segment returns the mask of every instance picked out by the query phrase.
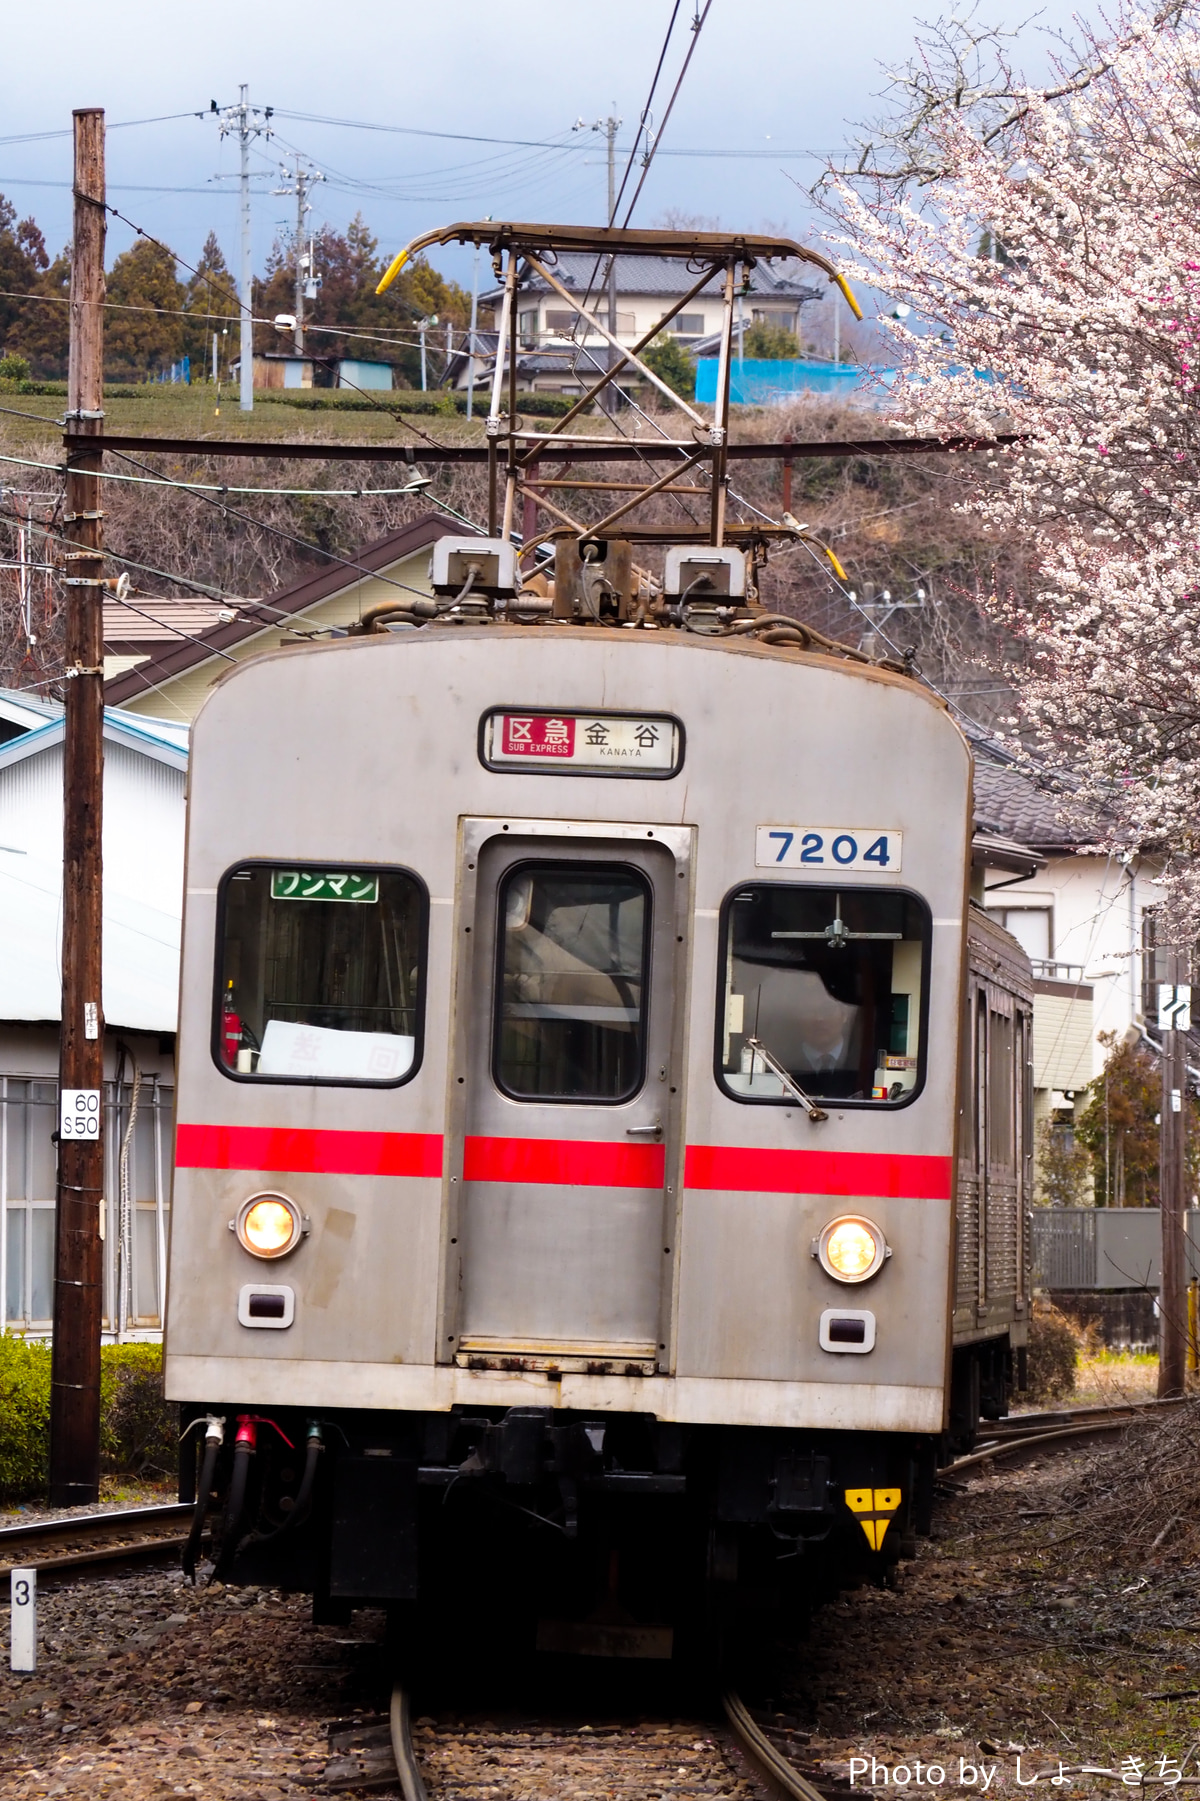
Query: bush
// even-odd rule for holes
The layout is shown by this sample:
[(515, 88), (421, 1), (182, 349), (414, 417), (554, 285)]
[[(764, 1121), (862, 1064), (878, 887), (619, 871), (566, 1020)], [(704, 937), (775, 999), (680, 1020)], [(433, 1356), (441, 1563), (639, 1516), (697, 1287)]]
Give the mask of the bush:
[(154, 1343), (103, 1346), (101, 1356), (101, 1455), (105, 1467), (117, 1473), (149, 1476), (173, 1474), (177, 1466), (178, 1407), (163, 1400), (162, 1347)]
[(28, 380), (31, 367), (25, 357), (11, 353), (0, 357), (0, 382), (22, 382)]
[[(101, 1461), (106, 1472), (139, 1475), (169, 1475), (176, 1469), (178, 1422), (177, 1408), (163, 1399), (161, 1346), (152, 1344), (104, 1345), (101, 1352)], [(50, 1345), (0, 1334), (0, 1499), (13, 1502), (46, 1492), (49, 1440), (51, 1357)]]
[(1028, 1347), (1028, 1392), (1031, 1398), (1042, 1400), (1056, 1400), (1072, 1393), (1075, 1387), (1079, 1341), (1078, 1334), (1070, 1322), (1053, 1308), (1035, 1313), (1030, 1323)]
[(48, 1459), (51, 1355), (49, 1346), (5, 1334), (0, 1336), (0, 1496), (10, 1500), (22, 1499), (44, 1489)]

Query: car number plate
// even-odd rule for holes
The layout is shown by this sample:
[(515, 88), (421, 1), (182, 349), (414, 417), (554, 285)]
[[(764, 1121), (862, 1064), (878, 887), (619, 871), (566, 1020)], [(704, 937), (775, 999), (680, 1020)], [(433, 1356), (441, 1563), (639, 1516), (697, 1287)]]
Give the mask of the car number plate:
[(894, 874), (901, 870), (903, 832), (878, 828), (814, 827), (761, 825), (756, 828), (755, 865), (759, 868), (799, 868), (830, 871), (853, 870)]

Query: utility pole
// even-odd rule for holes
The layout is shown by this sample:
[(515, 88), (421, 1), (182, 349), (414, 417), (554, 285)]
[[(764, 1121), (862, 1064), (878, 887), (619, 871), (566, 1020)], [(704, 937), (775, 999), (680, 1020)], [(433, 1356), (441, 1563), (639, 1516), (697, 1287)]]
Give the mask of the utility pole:
[[(67, 553), (61, 1022), (60, 1031), (60, 1101), (50, 1425), (50, 1500), (57, 1507), (98, 1500), (100, 1436), (100, 1350), (103, 1278), (100, 1225), (103, 1202), (102, 835), (103, 729), (103, 536), (100, 475), (103, 454), (69, 446), (64, 529), (76, 548)], [(104, 111), (93, 108), (74, 111), (74, 214), (69, 323), (68, 432), (77, 439), (96, 436), (103, 428), (103, 328), (105, 227)]]
[[(589, 129), (604, 134), (606, 141), (607, 183), (607, 223), (610, 228), (615, 224), (616, 202), (616, 141), (617, 133), (623, 121), (615, 115), (615, 111), (606, 118), (594, 121)], [(606, 280), (608, 323), (609, 332), (615, 337), (617, 333), (617, 298), (615, 255), (610, 255)], [(616, 388), (610, 383), (600, 396), (600, 404), (603, 410), (611, 414), (617, 408)], [(573, 130), (585, 129), (584, 122), (582, 117), (575, 122)], [(610, 346), (605, 348), (610, 359), (615, 355)]]
[[(608, 225), (611, 229), (615, 223), (616, 201), (616, 184), (615, 153), (616, 135), (622, 121), (611, 114), (603, 123), (607, 146)], [(617, 303), (614, 254), (610, 259), (608, 274), (608, 327), (611, 334), (617, 335)]]
[[(249, 149), (253, 137), (272, 135), (269, 123), (273, 108), (252, 107), (248, 101), (248, 84), (240, 84), (240, 102), (220, 111), (220, 136), (237, 136), (240, 148), (240, 223), (241, 227), (239, 299), (240, 307), (240, 408), (244, 411), (253, 411), (253, 261)], [(218, 111), (214, 101), (211, 110)]]
[(296, 195), (297, 206), (293, 245), (295, 270), (293, 344), (297, 354), (304, 354), (304, 314), (306, 297), (316, 298), (316, 282), (311, 245), (307, 254), (304, 249), (306, 215), (313, 210), (307, 196), (311, 185), (327, 179), (297, 152), (295, 156), (295, 170), (293, 175), (284, 165), (283, 172), (285, 185), (271, 191), (278, 195)]
[(1158, 1022), (1162, 1036), (1160, 1142), (1161, 1281), (1159, 1298), (1160, 1360), (1158, 1397), (1181, 1396), (1185, 1391), (1185, 1372), (1188, 1332), (1186, 1231), (1186, 1132), (1187, 1110), (1186, 1033), (1190, 1026), (1191, 992), (1187, 955), (1176, 949), (1166, 951), (1167, 980), (1158, 984)]
[(473, 277), (468, 350), (468, 379), (466, 416), (468, 420), (472, 419), (476, 376), (476, 336), (478, 309), (480, 258), (480, 249), (477, 243), (474, 252)]

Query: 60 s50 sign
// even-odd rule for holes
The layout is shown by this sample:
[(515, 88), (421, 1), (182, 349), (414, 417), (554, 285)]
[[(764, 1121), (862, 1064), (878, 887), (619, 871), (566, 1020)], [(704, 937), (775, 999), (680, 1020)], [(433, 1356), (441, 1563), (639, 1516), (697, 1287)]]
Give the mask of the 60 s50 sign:
[(901, 870), (903, 834), (899, 831), (870, 827), (759, 825), (756, 830), (755, 864), (760, 868), (780, 867), (830, 871), (855, 870), (895, 874)]

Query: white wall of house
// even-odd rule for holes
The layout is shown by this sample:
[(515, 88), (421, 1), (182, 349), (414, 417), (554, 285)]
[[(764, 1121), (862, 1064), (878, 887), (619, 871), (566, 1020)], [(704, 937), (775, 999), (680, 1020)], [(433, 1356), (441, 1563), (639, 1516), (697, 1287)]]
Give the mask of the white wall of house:
[[(103, 1010), (111, 1026), (157, 1032), (175, 1031), (183, 876), (186, 750), (181, 732), (169, 734), (174, 742), (154, 742), (140, 724), (124, 732), (110, 709), (106, 728), (103, 815), (104, 903)], [(54, 724), (0, 746), (0, 933), (6, 952), (0, 959), (0, 1021), (57, 1021), (61, 978), (62, 806), (63, 762), (61, 724)]]
[(1003, 915), (1003, 923), (1019, 938), (1035, 962), (1035, 970), (1055, 980), (1085, 984), (1093, 989), (1093, 1034), (1091, 1066), (1084, 1075), (1085, 1082), (1101, 1072), (1105, 1054), (1098, 1037), (1101, 1032), (1123, 1032), (1130, 1024), (1142, 1023), (1142, 925), (1144, 913), (1164, 898), (1156, 863), (1138, 858), (1128, 868), (1114, 857), (1048, 854), (1046, 867), (1027, 880), (1001, 886), (1003, 878), (989, 883), (984, 893), (987, 909)]
[[(523, 294), (517, 309), (518, 342), (525, 349), (572, 339), (578, 315), (557, 294)], [(616, 337), (622, 344), (633, 344), (660, 321), (673, 304), (672, 297), (618, 292)], [(702, 294), (687, 304), (666, 329), (683, 340), (708, 336), (721, 329), (723, 309), (720, 294)], [(796, 332), (800, 312), (796, 301), (755, 295), (746, 298), (742, 314), (747, 328), (760, 320)], [(588, 310), (607, 327), (608, 321), (607, 291), (602, 290), (588, 299)], [(581, 341), (597, 344), (604, 342), (598, 333), (588, 332)]]

